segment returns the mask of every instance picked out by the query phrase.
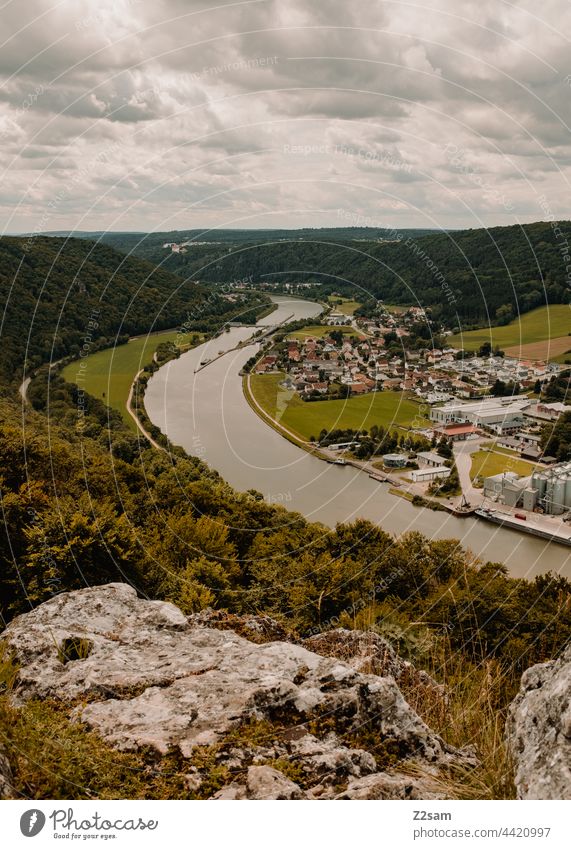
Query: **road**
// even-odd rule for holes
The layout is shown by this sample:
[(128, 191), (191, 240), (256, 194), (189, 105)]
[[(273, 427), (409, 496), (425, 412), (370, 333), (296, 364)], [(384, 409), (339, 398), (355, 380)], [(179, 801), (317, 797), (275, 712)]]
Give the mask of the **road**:
[(454, 443), (453, 448), (454, 458), (459, 477), (463, 495), (473, 508), (479, 506), (483, 500), (483, 491), (474, 487), (470, 475), (472, 463), (472, 454), (480, 449), (481, 439), (471, 439)]
[(139, 377), (144, 370), (142, 368), (136, 375), (131, 385), (128, 397), (126, 403), (126, 407), (127, 411), (134, 421), (138, 429), (154, 448), (160, 451), (167, 453), (166, 449), (153, 439), (143, 426), (131, 406), (134, 387)]

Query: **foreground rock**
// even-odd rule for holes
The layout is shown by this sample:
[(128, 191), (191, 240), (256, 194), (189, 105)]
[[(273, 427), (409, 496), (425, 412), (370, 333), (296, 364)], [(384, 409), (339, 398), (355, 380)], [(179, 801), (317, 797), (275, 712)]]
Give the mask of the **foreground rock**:
[(516, 766), (515, 782), (519, 799), (571, 799), (571, 644), (557, 660), (531, 667), (523, 675), (519, 694), (511, 705), (507, 726), (508, 745)]
[[(426, 783), (393, 774), (403, 765), (414, 764), (415, 771), (434, 776), (451, 765), (470, 766), (475, 762), (472, 754), (453, 749), (427, 727), (406, 702), (392, 677), (366, 674), (334, 657), (325, 657), (291, 642), (254, 643), (230, 630), (206, 627), (196, 616), (189, 620), (172, 604), (139, 599), (129, 585), (113, 584), (56, 596), (33, 611), (15, 619), (1, 636), (14, 651), (20, 667), (15, 700), (54, 698), (69, 703), (73, 715), (118, 749), (135, 750), (148, 746), (163, 755), (176, 748), (188, 762), (188, 792), (199, 792), (204, 776), (192, 763), (197, 747), (210, 746), (218, 768), (230, 779), (215, 798), (335, 798), (416, 798), (432, 792)], [(265, 734), (255, 736), (262, 722)]]

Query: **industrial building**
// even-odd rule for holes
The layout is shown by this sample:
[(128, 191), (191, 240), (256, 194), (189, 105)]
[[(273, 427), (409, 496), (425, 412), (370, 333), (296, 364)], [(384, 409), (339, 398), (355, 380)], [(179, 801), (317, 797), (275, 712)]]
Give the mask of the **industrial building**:
[(551, 467), (547, 469), (538, 470), (533, 473), (531, 479), (531, 484), (537, 492), (539, 506), (547, 513), (553, 515), (560, 515), (571, 510), (571, 460)]
[(408, 461), (408, 456), (405, 454), (384, 454), (382, 458), (384, 466), (391, 468), (404, 468)]
[(484, 478), (483, 495), (496, 502), (512, 507), (521, 507), (526, 510), (533, 511), (537, 505), (538, 497), (536, 489), (532, 486), (530, 477), (521, 477), (513, 472), (505, 472)]
[(442, 427), (456, 423), (468, 423), (476, 427), (484, 428), (501, 436), (519, 431), (525, 422), (523, 409), (529, 405), (529, 401), (526, 396), (513, 398), (491, 398), (469, 403), (452, 403), (439, 407), (432, 408), (430, 412), (430, 419)]
[(450, 468), (443, 466), (429, 466), (424, 468), (411, 471), (411, 477), (413, 482), (425, 483), (437, 479), (444, 479), (450, 476), (451, 472)]

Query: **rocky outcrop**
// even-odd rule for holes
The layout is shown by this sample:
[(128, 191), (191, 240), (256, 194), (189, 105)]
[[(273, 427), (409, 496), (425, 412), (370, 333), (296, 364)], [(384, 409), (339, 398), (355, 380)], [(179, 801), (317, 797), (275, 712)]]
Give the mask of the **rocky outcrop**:
[[(97, 732), (107, 742), (120, 750), (154, 749), (159, 756), (178, 749), (186, 763), (188, 792), (200, 794), (208, 769), (202, 757), (196, 766), (197, 749), (211, 753), (218, 772), (229, 779), (214, 798), (334, 798), (344, 791), (347, 798), (412, 798), (428, 785), (393, 775), (401, 764), (413, 764), (416, 771), (434, 775), (452, 765), (468, 767), (474, 763), (473, 754), (450, 747), (410, 708), (392, 677), (365, 673), (333, 656), (327, 658), (291, 641), (253, 642), (224, 627), (210, 627), (209, 617), (186, 617), (170, 603), (140, 599), (129, 585), (113, 584), (58, 595), (34, 610), (15, 619), (2, 634), (20, 665), (14, 700), (21, 703), (30, 699), (54, 698), (69, 704), (71, 716)], [(263, 634), (273, 626), (263, 618)], [(247, 626), (259, 634), (259, 621)]]
[(515, 780), (518, 796), (522, 799), (542, 799), (546, 800), (571, 799), (571, 644), (558, 659), (534, 666), (527, 670), (522, 677), (520, 692), (510, 707), (507, 728), (508, 745), (515, 764)]

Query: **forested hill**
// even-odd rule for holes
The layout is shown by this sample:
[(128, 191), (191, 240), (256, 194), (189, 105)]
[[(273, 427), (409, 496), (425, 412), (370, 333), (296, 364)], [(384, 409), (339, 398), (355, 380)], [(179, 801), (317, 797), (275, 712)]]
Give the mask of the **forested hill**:
[(566, 221), (554, 226), (545, 222), (517, 226), (449, 232), (416, 237), (403, 232), (393, 236), (393, 242), (347, 240), (345, 230), (339, 231), (339, 242), (321, 239), (270, 239), (268, 234), (257, 244), (189, 245), (185, 254), (171, 253), (162, 247), (149, 253), (150, 258), (163, 261), (163, 267), (184, 274), (193, 274), (199, 280), (222, 282), (252, 277), (253, 282), (277, 280), (295, 282), (312, 281), (363, 299), (368, 295), (394, 303), (417, 303), (433, 307), (436, 313), (452, 323), (459, 320), (464, 328), (483, 322), (508, 322), (511, 317), (548, 302), (559, 303), (569, 301), (569, 280), (566, 276), (571, 238), (571, 222)]
[(76, 239), (0, 237), (0, 290), (4, 308), (0, 330), (2, 348), (1, 381), (19, 382), (25, 362), (28, 371), (43, 362), (77, 354), (85, 344), (90, 351), (128, 335), (174, 327), (184, 322), (187, 329), (210, 330), (219, 325), (224, 315), (235, 312), (236, 307), (217, 295), (209, 295), (202, 286), (156, 267), (136, 257), (128, 257), (105, 245)]

